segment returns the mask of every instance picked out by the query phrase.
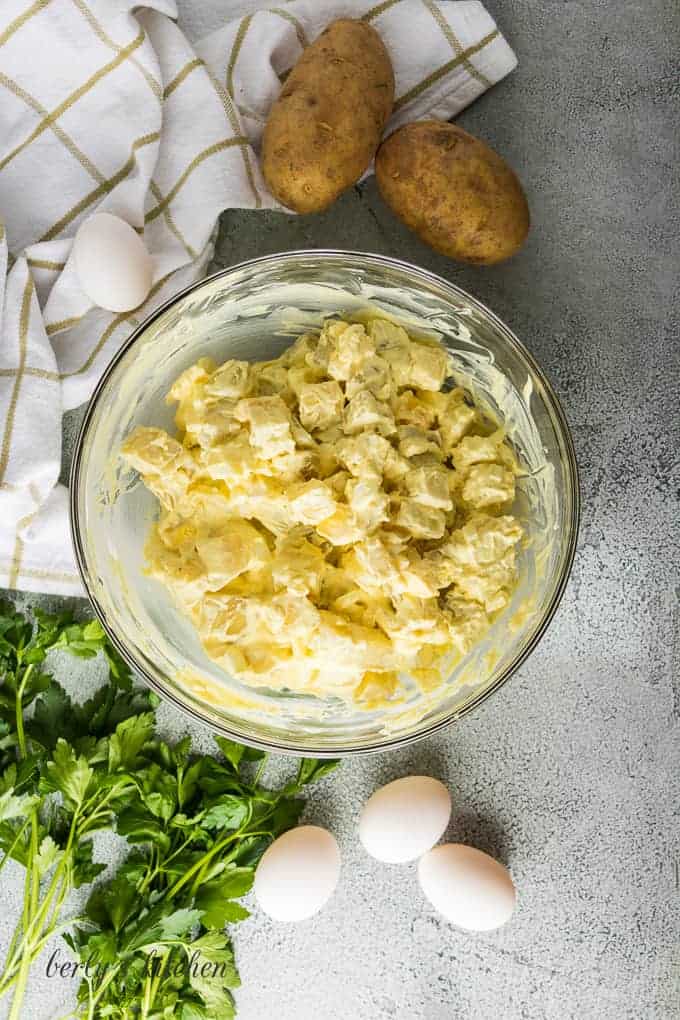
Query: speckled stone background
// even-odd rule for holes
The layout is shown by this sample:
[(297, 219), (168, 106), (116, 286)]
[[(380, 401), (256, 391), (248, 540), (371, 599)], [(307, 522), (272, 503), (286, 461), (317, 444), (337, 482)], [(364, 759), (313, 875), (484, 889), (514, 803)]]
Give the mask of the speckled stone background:
[[(468, 289), (493, 308), (527, 343), (556, 386), (571, 422), (581, 468), (584, 505), (580, 549), (565, 600), (541, 645), (512, 681), (473, 715), (446, 732), (409, 750), (349, 762), (313, 792), (306, 817), (336, 831), (344, 858), (339, 892), (319, 916), (296, 927), (277, 926), (257, 913), (237, 929), (235, 941), (244, 986), (238, 994), (240, 1020), (635, 1020), (680, 1018), (680, 704), (678, 606), (680, 519), (680, 363), (678, 129), (680, 10), (676, 0), (486, 0), (521, 61), (518, 70), (459, 117), (462, 125), (490, 142), (514, 164), (527, 187), (534, 227), (525, 252), (495, 269), (463, 268), (438, 257), (407, 233), (380, 202), (373, 180), (349, 193), (326, 215), (302, 219), (275, 214), (226, 212), (222, 220), (216, 265), (289, 248), (331, 246), (386, 252), (432, 269)], [(410, 772), (428, 772), (451, 784), (455, 808), (448, 836), (494, 853), (510, 866), (519, 890), (519, 908), (511, 924), (497, 933), (467, 936), (437, 918), (418, 892), (414, 866), (384, 867), (367, 858), (356, 841), (360, 804), (378, 784)], [(37, 965), (25, 1017), (43, 1020), (63, 1014), (75, 985), (47, 977)], [(0, 939), (5, 943), (20, 900), (16, 873), (3, 873)], [(92, 681), (64, 660), (58, 674), (73, 688)], [(183, 0), (181, 8), (194, 27), (204, 28), (199, 0)], [(172, 734), (186, 730), (185, 720), (163, 707), (162, 724)], [(78, 415), (71, 415), (65, 429), (68, 449)], [(210, 745), (206, 732), (196, 730), (201, 747)], [(22, 605), (46, 601), (20, 597)]]

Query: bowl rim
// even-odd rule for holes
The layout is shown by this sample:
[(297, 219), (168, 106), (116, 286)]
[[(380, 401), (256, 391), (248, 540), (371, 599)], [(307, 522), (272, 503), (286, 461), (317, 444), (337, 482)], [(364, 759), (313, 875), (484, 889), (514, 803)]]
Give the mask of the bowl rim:
[[(194, 721), (202, 724), (215, 733), (256, 749), (276, 753), (324, 758), (352, 757), (399, 749), (436, 734), (477, 708), (504, 685), (521, 667), (538, 645), (558, 609), (570, 577), (578, 542), (581, 514), (581, 497), (579, 471), (573, 439), (564, 409), (549, 380), (530, 352), (509, 327), (481, 301), (444, 277), (401, 259), (379, 254), (348, 249), (323, 248), (319, 249), (298, 249), (253, 257), (205, 276), (178, 291), (163, 302), (136, 326), (105, 367), (90, 397), (76, 439), (69, 476), (70, 531), (78, 569), (87, 597), (110, 642), (130, 668), (156, 693)], [(80, 528), (78, 501), (83, 448), (96, 408), (111, 375), (122, 358), (152, 323), (187, 295), (207, 284), (236, 272), (270, 262), (289, 261), (315, 257), (331, 260), (358, 259), (388, 268), (405, 271), (427, 283), (434, 283), (452, 292), (483, 313), (515, 347), (541, 382), (560, 429), (570, 476), (572, 501), (568, 539), (561, 573), (540, 624), (525, 647), (495, 681), (448, 715), (415, 732), (402, 736), (394, 736), (368, 746), (339, 748), (309, 747), (237, 733), (181, 699), (174, 691), (166, 688), (140, 664), (120, 638), (92, 590)]]

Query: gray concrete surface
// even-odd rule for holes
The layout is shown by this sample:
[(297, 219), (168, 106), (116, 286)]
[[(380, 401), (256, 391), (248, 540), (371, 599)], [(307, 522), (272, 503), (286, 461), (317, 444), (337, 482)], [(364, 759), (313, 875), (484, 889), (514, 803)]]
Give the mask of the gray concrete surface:
[[(279, 927), (256, 914), (234, 933), (243, 986), (238, 995), (240, 1020), (628, 1020), (669, 1020), (680, 1017), (680, 857), (678, 779), (680, 775), (680, 706), (678, 609), (680, 506), (678, 235), (677, 59), (680, 12), (675, 0), (487, 1), (519, 57), (519, 69), (462, 115), (459, 122), (504, 153), (525, 181), (534, 224), (527, 248), (516, 260), (491, 270), (459, 267), (431, 253), (396, 222), (381, 203), (373, 181), (349, 193), (327, 215), (302, 219), (273, 214), (228, 212), (223, 217), (216, 264), (294, 247), (335, 246), (385, 252), (429, 267), (475, 293), (516, 329), (555, 383), (572, 425), (582, 473), (584, 505), (581, 542), (571, 584), (545, 640), (513, 680), (478, 711), (445, 733), (408, 750), (348, 763), (310, 797), (307, 817), (336, 831), (344, 854), (339, 893), (319, 916), (296, 927)], [(359, 806), (377, 784), (412, 771), (432, 773), (450, 784), (455, 808), (448, 836), (494, 852), (510, 865), (519, 889), (519, 910), (508, 928), (490, 935), (466, 936), (436, 917), (418, 893), (414, 866), (384, 867), (366, 858), (356, 840)], [(27, 1019), (60, 1015), (72, 989), (67, 982), (47, 981), (39, 965), (33, 976)], [(15, 880), (3, 876), (0, 936), (4, 936), (17, 901)], [(162, 722), (172, 733), (186, 729), (184, 721), (165, 708)], [(59, 672), (72, 686), (81, 682), (68, 663)]]

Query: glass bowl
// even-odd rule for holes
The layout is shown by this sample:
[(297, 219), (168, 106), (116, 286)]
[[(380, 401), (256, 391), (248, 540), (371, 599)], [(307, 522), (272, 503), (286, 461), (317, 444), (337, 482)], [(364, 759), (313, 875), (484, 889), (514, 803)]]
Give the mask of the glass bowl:
[[(400, 746), (435, 732), (479, 704), (510, 677), (539, 641), (556, 609), (570, 573), (577, 538), (579, 507), (577, 467), (568, 426), (555, 394), (528, 351), (496, 316), (468, 294), (447, 281), (412, 265), (377, 255), (337, 251), (299, 251), (254, 259), (206, 278), (171, 298), (135, 330), (105, 371), (86, 412), (74, 456), (71, 480), (72, 534), (82, 577), (95, 611), (121, 654), (156, 692), (213, 729), (236, 740), (268, 750), (324, 756), (364, 753)], [(176, 610), (163, 586), (144, 575), (144, 543), (156, 510), (154, 498), (117, 455), (123, 440), (136, 425), (154, 425), (173, 430), (173, 411), (163, 400), (173, 380), (198, 358), (263, 360), (278, 356), (295, 337), (339, 312), (353, 315), (371, 308), (390, 315), (416, 335), (439, 337), (451, 352), (475, 398), (504, 423), (522, 467), (514, 509), (528, 536), (519, 556), (520, 579), (515, 596), (481, 643), (453, 668), (435, 693), (412, 692), (403, 703), (366, 712), (339, 701), (244, 687), (207, 657), (190, 622)]]

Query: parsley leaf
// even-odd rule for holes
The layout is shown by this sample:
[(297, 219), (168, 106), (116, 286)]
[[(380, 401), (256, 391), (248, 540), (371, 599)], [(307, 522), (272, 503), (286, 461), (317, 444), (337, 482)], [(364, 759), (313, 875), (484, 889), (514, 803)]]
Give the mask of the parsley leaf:
[(195, 899), (196, 906), (202, 911), (201, 923), (207, 928), (222, 929), (226, 923), (244, 919), (249, 916), (249, 912), (231, 900), (246, 894), (252, 886), (254, 878), (254, 869), (230, 865), (224, 873), (216, 878), (201, 884)]
[(141, 752), (145, 744), (152, 738), (155, 728), (155, 717), (153, 712), (145, 712), (138, 715), (134, 715), (119, 723), (109, 741), (109, 753), (108, 757), (109, 771), (113, 772), (120, 768), (133, 769), (138, 764)]
[(319, 780), (327, 775), (338, 766), (339, 761), (334, 759), (320, 760), (312, 758), (302, 758), (299, 765), (297, 779), (297, 787), (300, 788), (305, 785)]
[(42, 840), (35, 858), (36, 867), (38, 874), (41, 878), (45, 876), (50, 869), (63, 857), (63, 851), (59, 849), (53, 838), (47, 834)]
[(7, 821), (13, 819), (27, 817), (31, 809), (38, 803), (40, 798), (36, 795), (22, 794), (24, 795), (16, 795), (11, 787), (0, 795), (0, 821)]
[(247, 818), (249, 809), (247, 800), (236, 795), (226, 794), (208, 808), (203, 816), (201, 824), (205, 829), (238, 829)]
[(73, 749), (63, 738), (59, 738), (53, 753), (52, 759), (48, 761), (39, 787), (41, 793), (60, 792), (66, 805), (73, 810), (79, 809), (84, 801), (87, 791), (94, 774), (84, 757), (77, 757)]
[(49, 752), (54, 749), (59, 738), (62, 737), (68, 741), (73, 742), (77, 739), (81, 732), (71, 699), (57, 682), (53, 681), (36, 704), (33, 714), (26, 727), (31, 738)]

